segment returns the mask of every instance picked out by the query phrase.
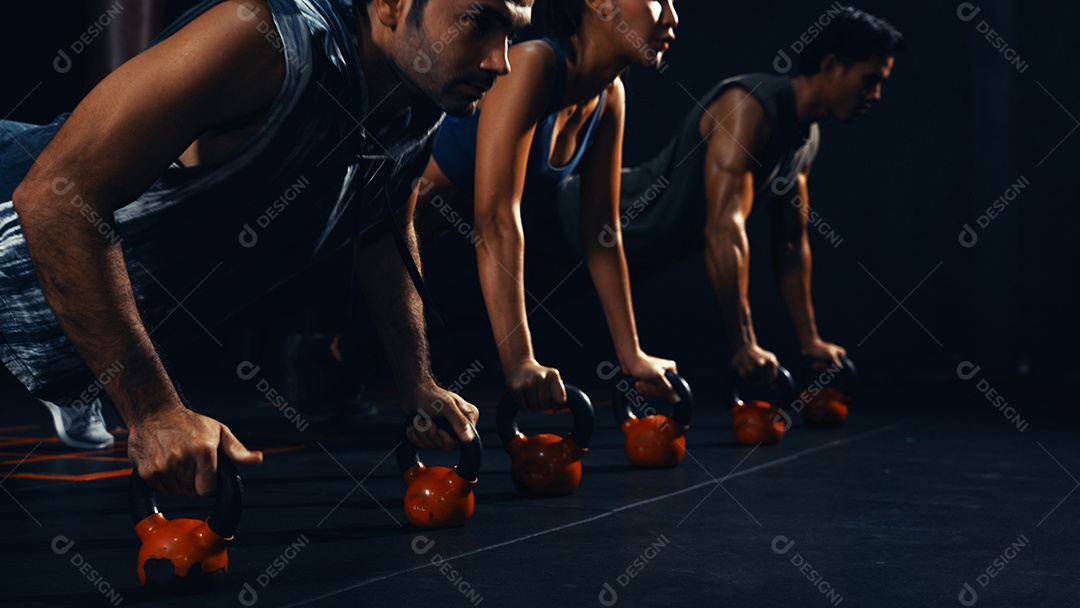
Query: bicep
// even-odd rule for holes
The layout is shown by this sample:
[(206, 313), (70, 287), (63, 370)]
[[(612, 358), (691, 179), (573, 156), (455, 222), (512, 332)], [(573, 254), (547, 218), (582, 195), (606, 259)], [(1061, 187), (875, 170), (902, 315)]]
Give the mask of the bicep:
[[(42, 154), (28, 178), (49, 181), (61, 176), (71, 181), (79, 190), (110, 211), (138, 197), (187, 146), (209, 128), (252, 114), (270, 105), (279, 90), (284, 77), (284, 59), (258, 30), (259, 18), (244, 20), (234, 4), (226, 2), (206, 12), (180, 31), (127, 62), (98, 85), (75, 109), (71, 116)], [(268, 11), (264, 10), (265, 22), (273, 27)]]
[(764, 112), (759, 102), (746, 92), (736, 89), (726, 93), (708, 108), (702, 120), (706, 149), (706, 156), (704, 164), (704, 182), (709, 224), (723, 224), (735, 221), (742, 222), (752, 209), (754, 188), (753, 172), (758, 166), (758, 160), (768, 135), (764, 120)]

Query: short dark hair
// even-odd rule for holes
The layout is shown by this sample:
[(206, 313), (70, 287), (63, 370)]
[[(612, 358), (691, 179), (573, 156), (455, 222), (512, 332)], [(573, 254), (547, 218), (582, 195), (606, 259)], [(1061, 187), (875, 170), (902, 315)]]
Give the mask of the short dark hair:
[(897, 54), (905, 48), (906, 43), (902, 33), (883, 19), (849, 6), (839, 10), (838, 14), (826, 13), (834, 18), (821, 28), (821, 33), (808, 44), (800, 57), (799, 74), (810, 76), (820, 71), (821, 63), (827, 55), (832, 54), (846, 65), (862, 62), (874, 56), (882, 55), (887, 56)]

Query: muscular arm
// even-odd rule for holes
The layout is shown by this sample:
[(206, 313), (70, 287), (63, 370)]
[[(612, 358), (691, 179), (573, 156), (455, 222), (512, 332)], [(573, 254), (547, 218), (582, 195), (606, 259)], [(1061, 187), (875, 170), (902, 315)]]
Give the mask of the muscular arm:
[[(621, 80), (617, 79), (608, 88), (594, 143), (580, 164), (581, 198), (579, 236), (592, 279), (596, 287), (615, 346), (620, 365), (626, 373), (650, 384), (672, 397), (672, 390), (664, 375), (664, 369), (675, 371), (674, 362), (647, 357), (641, 350), (636, 327), (627, 266), (622, 240), (619, 210), (625, 107), (625, 92)], [(598, 238), (608, 225), (614, 230), (614, 244), (606, 247)]]
[[(129, 450), (141, 473), (157, 490), (204, 494), (214, 489), (217, 438), (204, 437), (197, 464), (171, 451), (139, 467), (139, 460), (168, 437), (143, 437), (147, 421), (185, 410), (138, 314), (120, 245), (106, 239), (80, 214), (78, 206), (86, 205), (112, 226), (114, 211), (138, 197), (199, 135), (217, 126), (262, 110), (272, 102), (284, 78), (284, 59), (256, 29), (261, 20), (240, 19), (238, 4), (227, 2), (207, 12), (180, 32), (125, 64), (96, 87), (73, 113), (12, 196), (44, 295), (66, 333), (95, 376), (118, 362), (124, 371), (105, 387), (132, 433)], [(200, 472), (198, 488), (188, 483), (196, 466)]]
[(755, 158), (768, 140), (768, 127), (762, 107), (747, 91), (737, 88), (725, 93), (707, 109), (700, 126), (707, 145), (704, 181), (707, 207), (705, 263), (733, 354), (733, 365), (743, 377), (754, 375), (759, 381), (767, 380), (769, 362), (775, 367), (775, 357), (757, 347), (748, 295), (749, 281), (749, 244), (746, 233), (746, 221), (752, 209), (754, 193), (753, 170), (758, 166)]
[(796, 183), (787, 194), (774, 199), (769, 208), (774, 269), (779, 287), (793, 322), (803, 355), (831, 361), (839, 365), (836, 354), (846, 354), (842, 348), (823, 342), (818, 333), (811, 293), (812, 256), (807, 230), (809, 214), (808, 174), (803, 173), (798, 176)]
[[(500, 77), (484, 101), (478, 128), (474, 202), (478, 270), (485, 301), (503, 368), (511, 388), (519, 398), (519, 404), (534, 409), (550, 406), (550, 393), (533, 386), (528, 389), (529, 395), (522, 395), (513, 378), (518, 369), (537, 368), (527, 318), (524, 282), (524, 239), (520, 210), (530, 149), (535, 129), (550, 98), (554, 82), (554, 54), (547, 45), (525, 43), (511, 48), (510, 57), (514, 69), (509, 75)], [(556, 373), (545, 381), (554, 391), (556, 401), (566, 400)]]
[[(431, 371), (422, 304), (394, 241), (393, 228), (388, 222), (368, 238), (361, 241), (356, 248), (357, 279), (371, 312), (372, 318), (385, 349), (390, 366), (401, 394), (404, 412), (409, 416), (423, 411), (425, 420), (418, 420), (407, 432), (411, 441), (422, 447), (453, 448), (456, 444), (446, 432), (437, 429), (430, 423), (433, 418), (446, 417), (463, 443), (471, 441), (474, 433), (468, 424), (477, 422), (478, 410), (458, 396), (438, 387)], [(405, 208), (398, 212), (396, 219), (413, 260), (420, 265), (413, 218), (416, 201), (415, 191)]]

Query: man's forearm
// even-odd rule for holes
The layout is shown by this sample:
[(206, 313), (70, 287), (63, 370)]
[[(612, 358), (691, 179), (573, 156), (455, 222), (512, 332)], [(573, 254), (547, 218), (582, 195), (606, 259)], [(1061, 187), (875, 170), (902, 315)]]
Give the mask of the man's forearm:
[[(408, 402), (419, 387), (435, 385), (435, 381), (431, 373), (422, 302), (411, 280), (391, 233), (386, 232), (369, 243), (360, 243), (356, 255), (357, 279), (364, 297), (369, 306), (373, 321), (384, 347), (393, 374), (404, 399)], [(404, 227), (403, 232), (410, 254), (420, 267), (416, 236), (411, 222)]]
[[(110, 368), (122, 369), (104, 388), (128, 426), (135, 425), (157, 409), (180, 404), (179, 397), (139, 315), (120, 245), (104, 238), (90, 222), (78, 215), (68, 202), (75, 194), (68, 188), (44, 187), (22, 187), (13, 198), (30, 255), (44, 295), (66, 335), (96, 377)], [(84, 195), (82, 203), (97, 209), (103, 208)]]
[(805, 348), (818, 339), (817, 329), (811, 295), (811, 254), (809, 244), (805, 236), (801, 242), (780, 244), (774, 252), (778, 285), (790, 314), (801, 347)]
[(733, 229), (716, 231), (720, 234), (712, 234), (707, 238), (706, 251), (706, 267), (721, 314), (730, 345), (733, 351), (756, 344), (756, 337), (753, 326), (748, 296), (749, 270), (749, 246), (744, 232)]

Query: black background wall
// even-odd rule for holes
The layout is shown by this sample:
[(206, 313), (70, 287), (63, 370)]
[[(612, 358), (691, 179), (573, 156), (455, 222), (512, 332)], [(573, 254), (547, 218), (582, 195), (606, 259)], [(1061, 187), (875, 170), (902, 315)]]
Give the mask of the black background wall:
[[(1080, 86), (1076, 83), (1074, 24), (1080, 22), (1080, 4), (986, 0), (976, 3), (982, 11), (969, 22), (959, 18), (960, 3), (868, 0), (857, 6), (888, 19), (906, 34), (909, 44), (884, 88), (884, 101), (857, 122), (823, 124), (823, 147), (811, 177), (811, 204), (842, 240), (838, 247), (812, 231), (815, 264), (814, 293), (822, 336), (845, 346), (871, 375), (951, 378), (960, 361), (973, 361), (992, 374), (1044, 382), (1078, 382), (1076, 346), (1080, 324), (1073, 309), (1080, 269), (1076, 247), (1080, 214), (1075, 172), (1080, 146)], [(771, 71), (779, 50), (787, 50), (831, 5), (824, 2), (719, 2), (682, 0), (676, 3), (683, 23), (663, 74), (634, 69), (628, 78), (629, 104), (625, 161), (630, 165), (648, 159), (669, 137), (697, 97), (723, 77), (751, 71)], [(1, 43), (5, 84), (0, 87), (0, 117), (43, 123), (76, 104), (82, 92), (77, 66), (60, 74), (52, 67), (59, 49), (68, 49), (82, 30), (77, 2), (46, 1), (9, 6)], [(686, 369), (721, 369), (728, 357), (701, 260), (693, 258), (661, 279), (634, 286), (644, 348), (677, 359)], [(551, 363), (587, 375), (611, 353), (594, 300), (553, 312), (569, 333), (540, 312), (531, 317), (541, 355)], [(763, 213), (752, 216), (752, 303), (760, 342), (789, 361), (795, 354), (794, 336), (771, 277)], [(999, 196), (1022, 179), (1030, 184), (985, 228), (976, 222)], [(1021, 73), (978, 31), (983, 21), (996, 30), (1027, 66)], [(959, 236), (967, 223), (979, 237), (974, 247), (962, 246)], [(187, 2), (168, 2), (168, 15), (175, 16)]]

